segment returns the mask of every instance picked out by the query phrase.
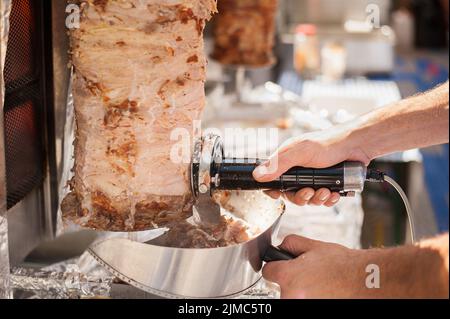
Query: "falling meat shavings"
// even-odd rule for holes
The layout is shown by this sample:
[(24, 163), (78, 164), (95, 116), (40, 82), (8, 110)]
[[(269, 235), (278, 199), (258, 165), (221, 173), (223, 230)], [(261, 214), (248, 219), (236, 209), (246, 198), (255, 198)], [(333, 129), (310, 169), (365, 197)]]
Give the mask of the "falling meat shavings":
[(205, 224), (196, 225), (187, 221), (179, 223), (168, 232), (164, 242), (164, 246), (178, 248), (194, 248), (198, 249), (211, 248), (226, 247), (247, 242), (251, 237), (250, 227), (242, 221), (228, 217), (222, 216), (220, 223), (216, 225), (209, 225)]

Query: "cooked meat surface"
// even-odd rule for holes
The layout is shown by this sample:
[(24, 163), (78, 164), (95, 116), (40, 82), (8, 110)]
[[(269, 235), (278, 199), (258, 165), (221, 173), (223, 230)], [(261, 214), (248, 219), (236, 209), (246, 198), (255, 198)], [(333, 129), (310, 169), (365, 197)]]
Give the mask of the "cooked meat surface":
[(255, 66), (264, 66), (272, 64), (275, 60), (273, 52), (275, 29), (275, 18), (278, 0), (220, 0), (218, 4), (219, 6), (219, 13), (216, 18), (214, 34), (215, 40), (215, 49), (213, 54), (213, 58), (224, 64), (232, 65)]
[(180, 141), (171, 140), (171, 132), (178, 127), (193, 133), (193, 121), (201, 118), (205, 102), (204, 87), (206, 61), (203, 49), (203, 30), (206, 21), (216, 9), (216, 0), (79, 0), (82, 10), (80, 28), (71, 32), (72, 61), (75, 72), (73, 86), (77, 126), (75, 153), (74, 179), (70, 183), (72, 192), (63, 200), (62, 208), (65, 219), (93, 229), (112, 231), (133, 231), (165, 226), (178, 220), (184, 220), (192, 214), (192, 201), (189, 183), (189, 164), (171, 161), (172, 146)]
[(168, 232), (165, 239), (164, 246), (178, 248), (212, 248), (225, 247), (246, 242), (250, 239), (250, 228), (242, 222), (228, 217), (222, 216), (221, 222), (216, 225), (195, 225), (185, 221), (179, 223)]

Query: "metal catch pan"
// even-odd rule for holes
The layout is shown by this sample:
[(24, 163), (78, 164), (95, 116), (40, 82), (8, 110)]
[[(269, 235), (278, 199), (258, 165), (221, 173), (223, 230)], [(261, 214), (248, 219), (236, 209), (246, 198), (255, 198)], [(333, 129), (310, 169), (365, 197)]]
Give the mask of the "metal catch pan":
[(279, 224), (285, 208), (283, 201), (273, 200), (261, 192), (234, 192), (228, 204), (233, 207), (233, 213), (261, 231), (257, 236), (245, 243), (229, 247), (209, 249), (183, 249), (158, 246), (156, 240), (145, 243), (125, 238), (114, 238), (105, 240), (95, 244), (88, 251), (104, 266), (120, 279), (127, 283), (140, 289), (159, 296), (170, 298), (225, 298), (241, 294), (256, 284), (261, 278), (262, 259), (278, 232)]

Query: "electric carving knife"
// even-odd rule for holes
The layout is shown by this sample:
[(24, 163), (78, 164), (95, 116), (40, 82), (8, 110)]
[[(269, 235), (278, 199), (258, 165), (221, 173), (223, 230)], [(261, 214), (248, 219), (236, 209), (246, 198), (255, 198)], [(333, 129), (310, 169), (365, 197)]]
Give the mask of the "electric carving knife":
[(215, 135), (208, 135), (198, 140), (195, 145), (193, 156), (191, 174), (191, 182), (192, 192), (196, 201), (195, 209), (201, 222), (216, 223), (220, 220), (220, 206), (211, 198), (215, 191), (232, 190), (278, 190), (284, 192), (294, 192), (304, 188), (311, 188), (315, 190), (325, 188), (338, 193), (344, 197), (355, 196), (355, 193), (364, 191), (364, 184), (368, 180), (367, 169), (364, 164), (356, 162), (345, 162), (329, 168), (321, 169), (315, 169), (299, 167), (294, 167), (274, 181), (266, 183), (257, 182), (253, 177), (253, 172), (263, 161), (259, 159), (233, 158), (226, 158), (222, 139)]

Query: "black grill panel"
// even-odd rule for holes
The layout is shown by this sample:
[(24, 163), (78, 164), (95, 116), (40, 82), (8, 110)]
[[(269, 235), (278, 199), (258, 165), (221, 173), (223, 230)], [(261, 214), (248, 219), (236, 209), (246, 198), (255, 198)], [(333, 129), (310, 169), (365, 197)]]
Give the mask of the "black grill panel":
[(41, 29), (39, 25), (39, 0), (13, 0), (10, 21), (10, 27), (4, 73), (6, 91), (4, 113), (5, 146), (7, 189), (7, 199), (8, 209), (14, 206), (24, 198), (34, 189), (43, 183), (46, 157), (44, 147), (42, 83), (41, 79), (42, 59), (42, 52), (40, 44)]
[(40, 134), (40, 129), (35, 120), (39, 111), (36, 106), (39, 105), (33, 100), (29, 100), (12, 108), (8, 108), (5, 112), (6, 158), (6, 165), (7, 169), (6, 174), (7, 180), (8, 200), (8, 207), (11, 207), (20, 201), (33, 189), (42, 182), (43, 170), (42, 164), (44, 160), (42, 156), (42, 145), (36, 138)]
[(8, 43), (8, 47), (6, 56), (4, 76), (9, 89), (22, 86), (32, 79), (36, 76), (37, 56), (37, 39), (35, 39), (37, 34), (36, 9), (33, 1), (21, 0), (14, 0), (10, 18), (10, 31)]

